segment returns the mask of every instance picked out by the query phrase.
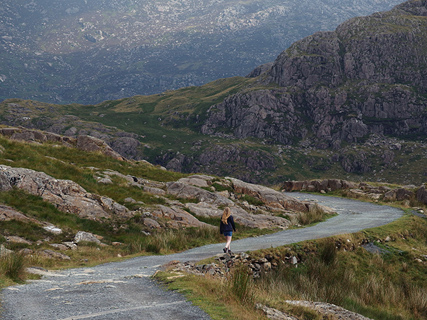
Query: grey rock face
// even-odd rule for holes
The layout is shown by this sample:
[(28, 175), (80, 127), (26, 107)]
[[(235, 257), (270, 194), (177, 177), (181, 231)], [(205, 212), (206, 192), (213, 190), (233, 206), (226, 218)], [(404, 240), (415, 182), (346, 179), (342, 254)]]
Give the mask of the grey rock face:
[(309, 208), (308, 204), (291, 197), (267, 187), (264, 186), (247, 183), (237, 179), (230, 178), (233, 184), (233, 188), (236, 192), (249, 195), (258, 198), (267, 205), (273, 207), (281, 209), (285, 209), (303, 212), (307, 212)]
[[(388, 12), (374, 14), (368, 17), (354, 18), (343, 23), (334, 32), (318, 32), (297, 42), (278, 56), (272, 67), (259, 76), (259, 81), (263, 84), (275, 84), (281, 88), (265, 90), (255, 90), (236, 94), (209, 109), (207, 119), (201, 129), (202, 133), (212, 135), (225, 133), (237, 138), (255, 137), (285, 144), (292, 144), (305, 137), (311, 137), (318, 146), (339, 148), (342, 141), (356, 142), (371, 134), (405, 135), (410, 134), (423, 135), (427, 133), (427, 100), (425, 96), (427, 89), (427, 58), (425, 54), (427, 49), (426, 22), (421, 18), (425, 13), (425, 3), (421, 1), (411, 1), (403, 4)], [(366, 172), (367, 168), (359, 165), (351, 165), (344, 159), (344, 164), (349, 172)], [(260, 74), (261, 68), (253, 73)]]
[(53, 204), (60, 210), (65, 212), (72, 213), (84, 218), (95, 219), (112, 217), (110, 216), (114, 215), (125, 217), (132, 216), (128, 209), (109, 198), (92, 194), (85, 191), (81, 186), (70, 180), (64, 180), (56, 179), (42, 172), (21, 168), (14, 168), (4, 165), (0, 165), (0, 190), (7, 191), (15, 187), (24, 190), (29, 193), (36, 195)]
[(93, 242), (97, 244), (101, 244), (101, 242), (96, 236), (91, 233), (82, 231), (80, 231), (75, 235), (74, 240), (75, 243), (84, 242)]
[(198, 199), (199, 201), (213, 204), (217, 205), (232, 206), (235, 204), (232, 201), (220, 195), (207, 191), (203, 189), (180, 182), (171, 182), (167, 184), (167, 193), (175, 196), (180, 198), (189, 199)]
[(77, 137), (77, 142), (76, 147), (79, 149), (92, 152), (97, 151), (101, 152), (116, 159), (120, 160), (124, 160), (123, 157), (116, 152), (101, 139), (90, 136), (82, 135), (81, 135)]
[(236, 177), (243, 180), (254, 182), (258, 182), (262, 179), (261, 175), (263, 170), (272, 170), (276, 169), (276, 165), (274, 157), (269, 153), (265, 151), (242, 147), (241, 145), (233, 143), (218, 145), (214, 144), (202, 150), (199, 155), (187, 155), (174, 153), (165, 155), (159, 159), (160, 163), (165, 164), (166, 168), (174, 171), (191, 173), (196, 172), (203, 172), (209, 174), (220, 175), (230, 175), (231, 173)]

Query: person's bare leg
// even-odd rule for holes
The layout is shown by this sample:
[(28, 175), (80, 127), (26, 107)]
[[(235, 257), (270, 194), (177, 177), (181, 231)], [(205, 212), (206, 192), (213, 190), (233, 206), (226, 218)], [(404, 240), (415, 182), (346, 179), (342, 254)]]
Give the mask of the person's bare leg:
[(226, 246), (224, 246), (228, 249), (230, 249), (231, 239), (232, 241), (232, 236), (226, 236)]

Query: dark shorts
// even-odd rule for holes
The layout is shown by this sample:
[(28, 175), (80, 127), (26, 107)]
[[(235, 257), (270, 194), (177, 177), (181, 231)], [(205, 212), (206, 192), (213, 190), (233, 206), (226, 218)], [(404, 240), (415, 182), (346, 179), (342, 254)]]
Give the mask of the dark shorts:
[(224, 231), (223, 234), (225, 236), (232, 236), (232, 231)]

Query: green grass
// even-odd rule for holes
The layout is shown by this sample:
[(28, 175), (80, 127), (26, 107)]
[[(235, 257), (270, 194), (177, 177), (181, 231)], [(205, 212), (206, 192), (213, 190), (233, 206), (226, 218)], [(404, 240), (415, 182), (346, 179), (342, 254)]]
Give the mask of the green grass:
[(109, 197), (120, 203), (124, 203), (124, 198), (131, 197), (146, 204), (163, 204), (164, 200), (154, 195), (144, 192), (140, 188), (128, 185), (120, 178), (113, 176), (114, 185), (99, 184), (94, 177), (95, 171), (90, 168), (94, 167), (98, 170), (111, 170), (119, 172), (125, 175), (129, 175), (156, 181), (174, 181), (187, 175), (179, 173), (167, 171), (142, 162), (127, 162), (116, 160), (98, 153), (89, 153), (76, 149), (65, 147), (55, 147), (50, 144), (36, 145), (11, 141), (0, 137), (0, 144), (6, 149), (0, 156), (0, 164), (31, 169), (45, 173), (59, 179), (71, 180), (83, 187), (86, 191)]

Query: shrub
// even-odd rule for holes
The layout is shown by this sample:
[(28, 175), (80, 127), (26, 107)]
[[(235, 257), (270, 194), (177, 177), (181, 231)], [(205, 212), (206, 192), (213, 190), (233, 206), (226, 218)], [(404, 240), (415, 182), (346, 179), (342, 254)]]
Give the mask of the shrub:
[(19, 281), (23, 280), (23, 278), (25, 271), (25, 259), (23, 255), (21, 254), (12, 253), (10, 254), (4, 255), (4, 256), (0, 258), (0, 269), (2, 274), (3, 272), (6, 276), (14, 281)]
[(337, 249), (334, 241), (332, 240), (324, 243), (322, 247), (320, 249), (320, 258), (326, 265), (330, 265), (336, 261), (337, 253)]
[(235, 269), (232, 276), (231, 287), (231, 292), (235, 295), (237, 299), (243, 303), (251, 303), (253, 299), (251, 288), (251, 282), (252, 282), (250, 273), (248, 271), (246, 266), (242, 264)]
[(323, 221), (326, 214), (321, 208), (319, 205), (316, 204), (312, 206), (311, 205), (308, 212), (304, 213), (299, 213), (297, 217), (298, 219), (299, 224), (304, 225), (308, 225), (314, 223)]

